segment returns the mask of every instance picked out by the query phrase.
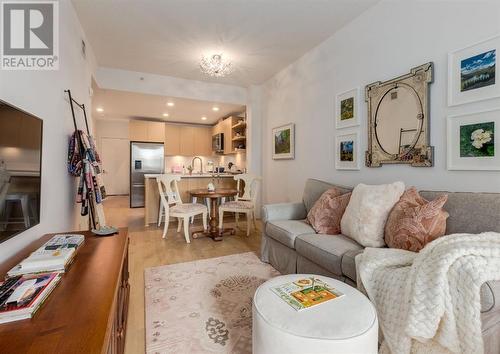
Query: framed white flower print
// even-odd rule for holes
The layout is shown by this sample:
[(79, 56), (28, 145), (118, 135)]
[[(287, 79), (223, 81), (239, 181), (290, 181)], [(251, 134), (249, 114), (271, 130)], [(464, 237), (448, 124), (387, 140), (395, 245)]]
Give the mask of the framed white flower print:
[(360, 170), (359, 145), (359, 132), (354, 132), (349, 134), (337, 135), (335, 143), (336, 145), (336, 154), (335, 163), (336, 169), (341, 170)]
[(336, 125), (336, 129), (340, 129), (359, 125), (359, 88), (356, 88), (337, 95), (336, 98), (335, 119)]
[(500, 148), (498, 134), (500, 130), (500, 109), (479, 112), (468, 114), (449, 116), (447, 119), (447, 168), (450, 170), (500, 170)]
[(497, 61), (497, 55), (500, 50), (500, 35), (496, 36), (459, 50), (450, 53), (448, 57), (448, 105), (453, 106), (483, 100), (500, 97), (500, 68)]

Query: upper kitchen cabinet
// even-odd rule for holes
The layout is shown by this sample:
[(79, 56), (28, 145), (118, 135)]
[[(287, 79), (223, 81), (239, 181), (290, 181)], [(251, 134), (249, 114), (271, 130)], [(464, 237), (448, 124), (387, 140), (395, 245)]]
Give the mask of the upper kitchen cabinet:
[(181, 126), (180, 135), (180, 155), (187, 156), (191, 156), (195, 155), (194, 142), (195, 132), (195, 128), (191, 126)]
[(144, 121), (132, 120), (129, 124), (129, 139), (132, 141), (148, 141), (148, 130), (147, 128), (148, 122)]
[(181, 155), (180, 146), (181, 135), (180, 130), (181, 132), (181, 126), (172, 124), (165, 124), (165, 132), (164, 134), (165, 138), (164, 147), (165, 155), (170, 156)]
[(165, 128), (164, 130), (165, 123), (161, 122), (148, 122), (147, 130), (148, 136), (148, 141), (155, 142), (163, 142), (165, 138), (164, 133), (165, 135)]
[(211, 127), (182, 126), (173, 124), (165, 124), (165, 155), (168, 156), (178, 155), (185, 156), (196, 156), (194, 155), (209, 156), (212, 154), (211, 147)]
[(194, 127), (194, 147), (195, 155), (208, 156), (212, 155), (211, 142), (212, 135), (210, 127)]
[(219, 122), (214, 126), (212, 130), (212, 134), (216, 134), (223, 133), (224, 143), (224, 155), (229, 154), (235, 153), (237, 150), (234, 149), (233, 145), (233, 138), (235, 137), (235, 133), (233, 131), (233, 125), (235, 125), (237, 121), (234, 117), (229, 117)]
[(129, 138), (131, 141), (154, 142), (163, 142), (165, 139), (165, 134), (164, 123), (160, 122), (152, 122), (148, 121), (132, 120), (129, 125)]

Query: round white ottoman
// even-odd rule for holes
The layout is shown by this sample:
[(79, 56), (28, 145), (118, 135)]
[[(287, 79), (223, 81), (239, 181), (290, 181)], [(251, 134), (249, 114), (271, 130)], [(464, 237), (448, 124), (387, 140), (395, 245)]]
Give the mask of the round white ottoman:
[(322, 276), (314, 276), (342, 292), (345, 296), (320, 304), (310, 308), (297, 311), (271, 291), (270, 288), (300, 279), (312, 277), (314, 275), (294, 274), (274, 278), (262, 284), (255, 292), (253, 302), (253, 354), (260, 354), (300, 354), (332, 353), (339, 354), (377, 354), (378, 342), (378, 322), (375, 308), (367, 298), (356, 289), (340, 281)]

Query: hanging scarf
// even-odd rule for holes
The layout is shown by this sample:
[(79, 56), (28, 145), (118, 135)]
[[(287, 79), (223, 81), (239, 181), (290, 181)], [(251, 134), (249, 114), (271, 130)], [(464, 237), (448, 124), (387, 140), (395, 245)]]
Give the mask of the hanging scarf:
[(82, 204), (81, 209), (81, 215), (84, 216), (88, 214), (90, 205), (91, 194), (96, 203), (101, 203), (106, 196), (104, 186), (101, 181), (100, 175), (101, 171), (100, 166), (100, 158), (97, 153), (93, 139), (80, 130), (76, 130), (73, 134), (70, 139), (68, 150), (68, 172), (72, 175), (80, 178), (77, 193), (76, 202)]

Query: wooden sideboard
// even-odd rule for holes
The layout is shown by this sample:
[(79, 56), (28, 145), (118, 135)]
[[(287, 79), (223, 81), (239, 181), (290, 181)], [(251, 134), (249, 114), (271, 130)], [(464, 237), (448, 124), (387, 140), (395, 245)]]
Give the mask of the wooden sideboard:
[[(0, 325), (0, 353), (56, 353), (60, 354), (95, 353), (123, 353), (124, 349), (129, 296), (128, 271), (128, 230), (123, 227), (117, 235), (106, 237), (98, 237), (88, 232), (73, 232), (85, 235), (85, 242), (78, 252), (73, 263), (62, 277), (61, 281), (32, 319), (18, 321)], [(3, 278), (8, 270), (53, 236), (51, 233), (35, 241), (0, 266), (0, 277)]]

